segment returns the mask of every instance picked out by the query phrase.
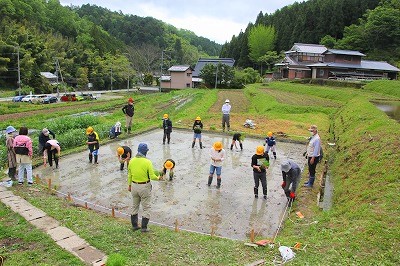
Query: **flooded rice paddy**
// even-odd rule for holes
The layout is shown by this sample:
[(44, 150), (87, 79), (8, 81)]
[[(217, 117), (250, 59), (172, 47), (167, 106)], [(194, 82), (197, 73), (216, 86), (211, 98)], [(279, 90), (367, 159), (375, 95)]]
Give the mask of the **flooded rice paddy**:
[[(243, 144), (244, 150), (237, 149), (229, 150), (231, 139), (231, 135), (217, 134), (204, 132), (202, 135), (204, 148), (200, 149), (197, 142), (195, 148), (191, 148), (193, 132), (183, 130), (174, 130), (171, 135), (171, 144), (162, 145), (162, 130), (155, 130), (123, 140), (116, 140), (109, 144), (100, 147), (99, 156), (99, 164), (95, 165), (88, 162), (88, 152), (83, 152), (61, 157), (59, 169), (39, 167), (34, 170), (34, 174), (38, 174), (41, 179), (51, 179), (52, 186), (56, 186), (57, 190), (66, 194), (70, 193), (74, 199), (79, 199), (81, 206), (85, 202), (102, 206), (109, 210), (114, 207), (119, 212), (130, 215), (131, 209), (131, 196), (127, 189), (127, 169), (119, 171), (119, 163), (116, 156), (116, 149), (123, 145), (130, 146), (135, 155), (139, 143), (144, 142), (148, 144), (150, 150), (147, 155), (156, 169), (161, 169), (164, 161), (168, 158), (172, 158), (176, 163), (174, 180), (170, 181), (152, 181), (153, 189), (152, 206), (150, 223), (174, 227), (177, 219), (181, 229), (208, 234), (215, 228), (215, 234), (226, 238), (243, 240), (248, 239), (251, 228), (255, 230), (256, 237), (270, 237), (274, 236), (286, 205), (286, 198), (280, 185), (282, 181), (280, 163), (287, 158), (291, 158), (303, 168), (306, 160), (301, 156), (305, 149), (304, 145), (277, 141), (277, 160), (270, 159), (270, 167), (267, 172), (267, 180), (268, 192), (267, 201), (261, 198), (255, 199), (253, 193), (254, 184), (251, 163), (251, 158), (255, 151), (257, 146), (263, 144), (263, 139), (246, 138)], [(220, 189), (216, 189), (216, 176), (211, 187), (207, 186), (208, 174), (210, 162), (209, 151), (215, 141), (222, 141), (227, 154), (222, 169), (222, 183)], [(260, 184), (259, 195), (262, 195), (262, 189)]]

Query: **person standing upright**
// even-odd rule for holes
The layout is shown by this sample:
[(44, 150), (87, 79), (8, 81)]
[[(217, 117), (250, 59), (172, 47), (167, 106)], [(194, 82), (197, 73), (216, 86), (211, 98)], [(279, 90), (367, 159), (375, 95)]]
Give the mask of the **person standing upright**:
[(213, 144), (213, 146), (210, 151), (211, 162), (208, 181), (208, 186), (210, 186), (212, 182), (214, 173), (215, 171), (217, 175), (217, 184), (216, 188), (219, 189), (221, 185), (221, 176), (222, 164), (225, 158), (225, 151), (223, 148), (222, 142), (218, 141)]
[(15, 137), (14, 142), (14, 149), (16, 154), (16, 158), (18, 165), (18, 184), (23, 186), (24, 180), (25, 169), (27, 174), (28, 185), (33, 185), (32, 170), (32, 154), (33, 156), (32, 141), (28, 134), (28, 127), (21, 127), (19, 131), (19, 135)]
[(196, 139), (199, 139), (200, 150), (201, 149), (203, 148), (202, 144), (201, 133), (203, 128), (203, 124), (202, 124), (200, 116), (197, 116), (194, 123), (192, 128), (194, 132), (194, 135), (192, 144), (192, 148), (194, 148)]
[(309, 129), (311, 136), (308, 144), (306, 153), (308, 165), (309, 175), (309, 180), (304, 185), (307, 187), (313, 187), (313, 186), (315, 179), (316, 167), (319, 161), (320, 151), (321, 148), (320, 137), (318, 133), (318, 130), (316, 125), (311, 125)]
[(222, 107), (222, 115), (223, 113), (222, 120), (222, 126), (224, 132), (225, 130), (225, 125), (227, 126), (227, 130), (230, 131), (230, 113), (231, 107), (229, 99), (226, 99), (225, 102)]
[[(150, 180), (163, 180), (162, 176), (157, 176), (154, 172), (152, 163), (146, 156), (149, 149), (146, 143), (140, 143), (138, 147), (138, 152), (134, 158), (132, 158), (131, 162), (128, 167), (128, 191), (130, 191), (132, 195), (133, 203), (133, 208), (131, 216), (131, 222), (133, 230), (137, 230), (141, 228), (142, 232), (147, 232), (150, 230), (147, 228), (150, 217), (151, 201), (151, 194), (152, 186)], [(142, 218), (141, 227), (138, 224), (138, 217), (139, 207), (142, 203), (143, 213)]]
[(266, 153), (269, 153), (270, 149), (273, 153), (274, 159), (276, 159), (276, 141), (274, 137), (273, 138), (273, 134), (271, 131), (267, 133), (267, 138), (266, 136), (265, 141), (267, 145)]
[(254, 192), (255, 198), (258, 198), (259, 183), (261, 182), (263, 190), (263, 195), (264, 199), (267, 199), (267, 186), (266, 173), (266, 169), (268, 169), (269, 162), (269, 158), (268, 153), (264, 152), (264, 147), (262, 146), (257, 146), (256, 151), (256, 153), (252, 156), (251, 161), (251, 165), (253, 169), (254, 187)]
[(129, 135), (131, 133), (133, 117), (134, 113), (134, 100), (131, 98), (128, 99), (128, 104), (123, 107), (122, 110), (126, 117), (126, 130)]
[(86, 129), (87, 140), (86, 144), (87, 143), (89, 151), (89, 161), (91, 164), (94, 156), (94, 164), (98, 164), (98, 160), (99, 142), (99, 137), (97, 133), (94, 130), (91, 126)]
[(16, 129), (12, 126), (8, 126), (6, 129), (6, 145), (7, 149), (8, 169), (8, 175), (11, 180), (14, 181), (16, 180), (16, 166), (17, 168), (16, 154), (14, 148), (14, 135), (16, 131)]
[(164, 145), (167, 138), (167, 143), (170, 144), (170, 135), (172, 131), (172, 122), (169, 118), (169, 116), (168, 114), (164, 114), (163, 117), (163, 133), (164, 131), (163, 138), (163, 143)]

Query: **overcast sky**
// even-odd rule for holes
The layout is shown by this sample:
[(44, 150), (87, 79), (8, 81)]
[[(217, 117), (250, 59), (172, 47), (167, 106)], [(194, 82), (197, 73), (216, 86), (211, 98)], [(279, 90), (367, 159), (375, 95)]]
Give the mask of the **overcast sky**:
[(149, 16), (170, 24), (176, 27), (193, 31), (197, 36), (202, 36), (221, 44), (231, 40), (233, 35), (238, 35), (241, 30), (245, 30), (249, 22), (254, 23), (260, 11), (264, 14), (269, 14), (282, 7), (296, 2), (296, 0), (211, 0), (194, 0), (190, 1), (186, 0), (135, 0), (131, 1), (123, 0), (60, 0), (60, 4), (68, 6), (71, 5), (80, 6), (83, 4), (90, 4), (104, 7), (113, 11), (121, 11), (125, 14), (131, 14), (143, 17)]

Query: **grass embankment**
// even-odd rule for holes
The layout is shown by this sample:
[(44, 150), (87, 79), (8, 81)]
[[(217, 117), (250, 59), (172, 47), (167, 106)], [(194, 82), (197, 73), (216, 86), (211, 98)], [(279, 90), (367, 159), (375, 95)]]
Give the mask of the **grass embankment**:
[[(323, 212), (315, 205), (318, 188), (310, 190), (302, 188), (298, 191), (298, 199), (292, 208), (291, 219), (286, 221), (276, 241), (284, 245), (291, 246), (298, 241), (307, 246), (306, 252), (300, 250), (291, 265), (398, 265), (400, 258), (396, 249), (399, 245), (399, 208), (397, 202), (399, 187), (399, 125), (373, 106), (368, 100), (379, 97), (400, 98), (390, 87), (399, 83), (386, 82), (379, 93), (369, 87), (361, 90), (301, 85), (277, 82), (266, 86), (254, 85), (242, 91), (248, 102), (245, 112), (237, 114), (233, 113), (232, 117), (251, 116), (260, 119), (267, 116), (269, 125), (259, 125), (262, 129), (259, 133), (260, 137), (264, 136), (265, 130), (274, 125), (274, 131), (284, 131), (289, 135), (306, 134), (305, 130), (310, 123), (318, 124), (324, 144), (329, 139), (336, 142), (335, 149), (326, 147), (326, 158), (330, 163), (329, 173), (335, 186), (333, 207), (330, 211)], [(242, 265), (263, 258), (269, 263), (280, 254), (277, 249), (245, 247), (241, 241), (233, 241), (184, 232), (176, 233), (169, 229), (152, 226), (153, 232), (145, 237), (138, 232), (134, 233), (129, 229), (129, 223), (71, 205), (62, 199), (51, 197), (45, 192), (16, 187), (15, 191), (77, 233), (92, 245), (108, 254), (118, 253), (128, 258), (127, 265)], [(211, 110), (216, 101), (221, 103), (230, 95), (213, 90), (186, 90), (167, 94), (145, 95), (136, 105), (135, 132), (142, 131), (149, 127), (159, 126), (162, 114), (166, 112), (173, 118), (174, 126), (190, 128), (195, 116), (200, 115), (206, 125), (214, 125), (219, 130), (220, 109)], [(120, 108), (111, 111), (109, 117), (101, 118), (101, 122), (110, 122), (121, 116)], [(297, 220), (294, 215), (297, 210), (306, 214), (305, 220)], [(0, 252), (13, 259), (15, 254), (6, 250)], [(15, 237), (11, 234), (5, 237)]]

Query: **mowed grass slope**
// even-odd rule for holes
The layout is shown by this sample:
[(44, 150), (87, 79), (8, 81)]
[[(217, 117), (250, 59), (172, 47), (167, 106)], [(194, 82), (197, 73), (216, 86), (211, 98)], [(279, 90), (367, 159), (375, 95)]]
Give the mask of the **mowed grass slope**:
[[(400, 216), (398, 201), (400, 162), (399, 153), (399, 125), (368, 101), (375, 98), (388, 98), (400, 100), (398, 94), (391, 88), (399, 82), (385, 81), (383, 85), (378, 81), (379, 90), (373, 88), (374, 81), (363, 89), (337, 88), (279, 82), (263, 85), (252, 85), (241, 91), (233, 91), (232, 99), (244, 97), (245, 111), (231, 114), (235, 128), (262, 137), (272, 126), (274, 132), (283, 131), (291, 138), (300, 135), (308, 136), (307, 128), (311, 124), (318, 124), (325, 149), (325, 158), (329, 163), (329, 174), (334, 184), (333, 209), (324, 212), (316, 206), (317, 187), (311, 190), (299, 188), (297, 199), (277, 239), (281, 245), (291, 246), (300, 241), (307, 251), (299, 251), (290, 265), (398, 265), (400, 260), (398, 249), (400, 242), (399, 228)], [(146, 236), (131, 231), (128, 221), (116, 219), (81, 208), (50, 195), (43, 189), (36, 187), (39, 191), (17, 188), (13, 190), (73, 230), (95, 247), (109, 254), (118, 253), (128, 258), (127, 265), (243, 265), (259, 259), (266, 259), (265, 265), (271, 265), (273, 260), (280, 257), (278, 249), (262, 248), (255, 249), (246, 246), (240, 241), (233, 241), (184, 232), (175, 233), (170, 229), (152, 225), (153, 233)], [(219, 108), (226, 98), (230, 99), (230, 91), (206, 90), (183, 90), (163, 94), (143, 95), (138, 96), (134, 121), (136, 133), (159, 125), (163, 113), (169, 113), (176, 127), (190, 128), (196, 116), (201, 116), (207, 130), (213, 125), (217, 131), (221, 130), (219, 123), (221, 116)], [(109, 123), (120, 117), (120, 108), (109, 109), (110, 115), (100, 119), (102, 123)], [(256, 130), (245, 130), (240, 126), (244, 118), (255, 119), (258, 123)], [(301, 220), (296, 218), (295, 211), (301, 211), (306, 217)], [(327, 141), (336, 143), (335, 147), (327, 147)], [(15, 254), (8, 254), (10, 260), (15, 259)], [(318, 177), (322, 169), (319, 165)], [(4, 237), (14, 237), (12, 233)], [(236, 103), (231, 101), (234, 110)]]

